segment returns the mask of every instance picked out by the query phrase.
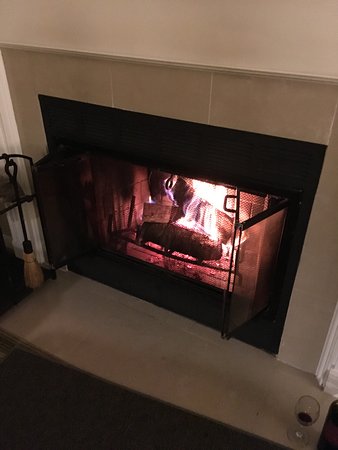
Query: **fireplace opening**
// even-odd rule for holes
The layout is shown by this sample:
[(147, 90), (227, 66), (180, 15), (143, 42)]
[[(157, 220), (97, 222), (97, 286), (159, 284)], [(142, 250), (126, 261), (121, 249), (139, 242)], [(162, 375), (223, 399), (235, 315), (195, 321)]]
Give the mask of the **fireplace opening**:
[(226, 334), (268, 306), (271, 288), (274, 280), (275, 268), (287, 211), (287, 199), (267, 194), (247, 192), (234, 186), (204, 181), (96, 155), (91, 157), (94, 185), (99, 247), (107, 251), (119, 253), (188, 279), (223, 292), (224, 301), (240, 304), (233, 307), (227, 327), (223, 323), (222, 329)]
[(48, 154), (34, 166), (34, 178), (49, 261), (54, 268), (67, 264), (69, 269), (127, 292), (219, 330), (223, 336), (233, 336), (274, 353), (278, 350), (293, 283), (324, 155), (323, 146), (151, 116), (44, 96), (39, 97), (48, 144)]

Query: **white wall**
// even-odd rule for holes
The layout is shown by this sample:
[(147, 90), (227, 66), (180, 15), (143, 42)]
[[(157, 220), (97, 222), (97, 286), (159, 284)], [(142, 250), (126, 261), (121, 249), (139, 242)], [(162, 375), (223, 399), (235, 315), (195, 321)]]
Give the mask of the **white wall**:
[(130, 0), (0, 0), (0, 42), (127, 56), (226, 67), (331, 77), (338, 78), (338, 0)]

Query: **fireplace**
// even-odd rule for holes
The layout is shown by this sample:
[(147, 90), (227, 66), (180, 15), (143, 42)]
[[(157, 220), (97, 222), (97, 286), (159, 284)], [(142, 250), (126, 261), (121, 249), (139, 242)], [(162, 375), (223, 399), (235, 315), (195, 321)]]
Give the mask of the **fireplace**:
[(48, 154), (34, 166), (34, 177), (50, 265), (55, 268), (67, 264), (70, 269), (127, 292), (219, 330), (222, 336), (233, 336), (274, 353), (277, 353), (310, 212), (321, 170), (325, 149), (322, 145), (249, 133), (126, 111), (40, 95), (40, 102), (48, 145)]

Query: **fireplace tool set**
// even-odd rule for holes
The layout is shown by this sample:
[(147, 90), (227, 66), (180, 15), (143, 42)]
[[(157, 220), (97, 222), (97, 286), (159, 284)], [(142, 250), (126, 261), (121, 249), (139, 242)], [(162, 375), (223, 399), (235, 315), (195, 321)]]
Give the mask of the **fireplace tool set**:
[(29, 161), (30, 167), (34, 166), (31, 158), (24, 155), (16, 154), (5, 154), (5, 153), (0, 156), (0, 161), (4, 159), (4, 170), (7, 176), (8, 177), (0, 177), (0, 188), (1, 186), (0, 197), (1, 202), (0, 205), (0, 215), (2, 215), (13, 209), (17, 208), (23, 235), (23, 249), (24, 271), (24, 278), (26, 287), (33, 289), (38, 287), (44, 282), (44, 276), (41, 268), (36, 260), (31, 241), (29, 240), (26, 227), (22, 205), (25, 203), (30, 202), (35, 198), (35, 194), (24, 195), (22, 190), (18, 183), (17, 177), (18, 175), (18, 166), (15, 160), (18, 158)]

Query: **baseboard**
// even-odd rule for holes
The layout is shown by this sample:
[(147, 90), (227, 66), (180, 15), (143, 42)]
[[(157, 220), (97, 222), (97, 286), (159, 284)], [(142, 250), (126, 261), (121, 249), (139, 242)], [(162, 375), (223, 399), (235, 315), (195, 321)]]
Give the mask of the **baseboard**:
[(331, 369), (328, 374), (324, 390), (328, 393), (336, 397), (338, 397), (338, 369)]

